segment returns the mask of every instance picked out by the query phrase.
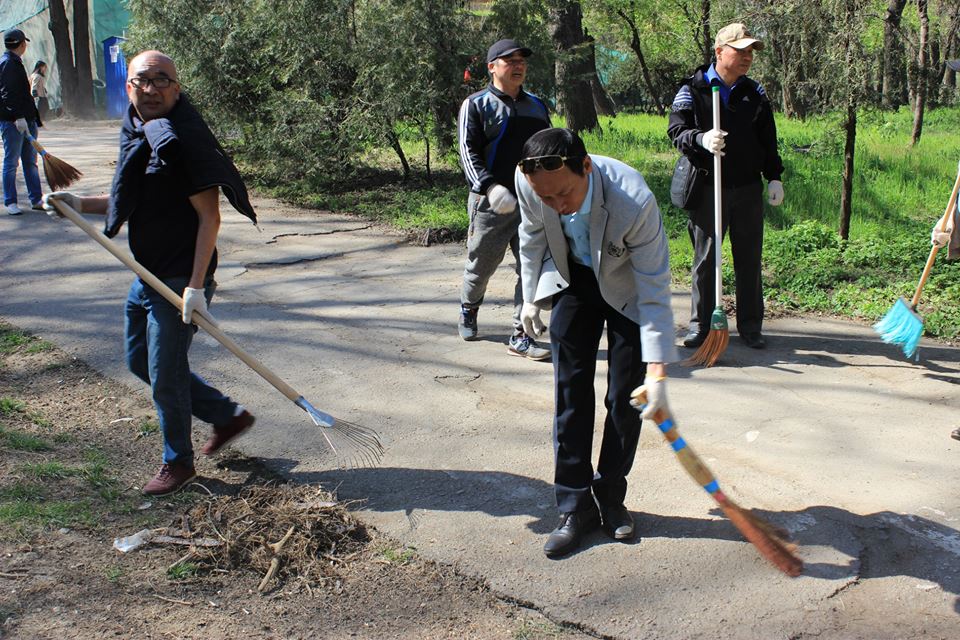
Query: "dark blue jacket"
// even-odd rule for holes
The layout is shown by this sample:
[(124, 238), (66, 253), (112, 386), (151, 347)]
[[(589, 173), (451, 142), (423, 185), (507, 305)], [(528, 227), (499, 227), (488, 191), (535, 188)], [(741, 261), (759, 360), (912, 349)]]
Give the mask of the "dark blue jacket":
[(11, 121), (23, 118), (40, 124), (39, 114), (30, 90), (29, 80), (21, 58), (10, 50), (6, 50), (0, 57), (0, 120)]

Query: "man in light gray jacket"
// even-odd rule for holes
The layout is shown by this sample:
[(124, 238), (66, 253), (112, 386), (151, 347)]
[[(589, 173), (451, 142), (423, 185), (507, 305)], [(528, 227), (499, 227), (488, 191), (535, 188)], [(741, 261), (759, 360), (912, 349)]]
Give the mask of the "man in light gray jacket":
[[(649, 418), (660, 408), (666, 409), (666, 363), (675, 359), (674, 330), (670, 301), (670, 279), (668, 245), (656, 199), (639, 173), (620, 161), (600, 156), (589, 156), (581, 139), (569, 129), (549, 129), (534, 134), (526, 144), (514, 179), (521, 213), (519, 236), (523, 305), (520, 318), (528, 335), (538, 335), (545, 330), (538, 313), (552, 307), (550, 330), (556, 401), (554, 421), (555, 493), (561, 519), (544, 546), (546, 556), (557, 557), (576, 550), (583, 535), (601, 524), (608, 535), (620, 541), (634, 537), (634, 523), (624, 504), (628, 474), (634, 460), (642, 418)], [(595, 405), (594, 381), (599, 345), (605, 324), (607, 331), (608, 384), (603, 439), (595, 473), (591, 461)], [(639, 416), (630, 400), (632, 389), (646, 383), (648, 402)]]

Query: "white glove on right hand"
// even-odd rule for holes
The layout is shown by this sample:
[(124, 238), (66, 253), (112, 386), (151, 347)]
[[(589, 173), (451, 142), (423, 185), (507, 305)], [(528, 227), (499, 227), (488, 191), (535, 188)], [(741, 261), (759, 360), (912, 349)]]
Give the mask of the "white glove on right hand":
[(536, 304), (524, 302), (521, 309), (520, 318), (522, 325), (527, 336), (534, 337), (538, 337), (544, 332), (545, 327), (539, 316), (540, 312), (540, 308)]
[(62, 219), (63, 215), (55, 207), (50, 199), (58, 199), (72, 208), (79, 213), (82, 213), (82, 201), (81, 197), (66, 191), (57, 191), (44, 195), (42, 199), (43, 207), (46, 212), (51, 218)]
[(28, 132), (28, 126), (27, 122), (25, 118), (19, 118), (15, 120), (15, 126), (20, 133), (23, 134)]
[(196, 288), (186, 287), (183, 292), (183, 298), (182, 319), (184, 324), (192, 324), (192, 313), (195, 311), (202, 316), (212, 324), (217, 325), (212, 315), (208, 312), (204, 289), (200, 288)]
[(517, 200), (507, 188), (498, 184), (492, 184), (487, 191), (487, 196), (491, 209), (499, 214), (507, 214), (512, 213), (516, 210), (517, 204)]
[(725, 146), (725, 138), (727, 132), (717, 129), (712, 129), (705, 132), (701, 138), (701, 145), (712, 154), (721, 156), (726, 155), (721, 151)]

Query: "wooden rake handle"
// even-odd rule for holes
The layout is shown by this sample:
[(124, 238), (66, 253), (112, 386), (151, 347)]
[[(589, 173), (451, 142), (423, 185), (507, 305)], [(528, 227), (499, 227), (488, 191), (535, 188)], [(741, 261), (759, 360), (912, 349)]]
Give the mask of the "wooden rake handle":
[[(96, 229), (71, 207), (62, 201), (55, 198), (51, 200), (54, 207), (65, 217), (75, 224), (127, 266), (149, 286), (161, 294), (164, 298), (178, 309), (183, 309), (183, 299), (153, 274)], [(244, 350), (216, 326), (197, 312), (193, 312), (192, 321), (198, 325), (290, 400), (296, 402), (301, 398), (300, 394), (257, 359)]]
[[(911, 301), (911, 308), (916, 309), (920, 299), (922, 291), (930, 275), (935, 259), (940, 247), (933, 245), (914, 295)], [(957, 207), (957, 197), (960, 190), (960, 168), (958, 168), (958, 174), (949, 200), (945, 211), (938, 224), (941, 232), (945, 230), (949, 220), (955, 214)]]

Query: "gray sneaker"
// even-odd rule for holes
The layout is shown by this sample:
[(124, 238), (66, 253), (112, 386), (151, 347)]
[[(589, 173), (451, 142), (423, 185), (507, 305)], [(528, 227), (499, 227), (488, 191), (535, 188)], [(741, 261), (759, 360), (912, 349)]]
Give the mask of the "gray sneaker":
[(478, 333), (477, 317), (478, 313), (478, 308), (468, 308), (462, 305), (458, 325), (458, 331), (461, 338), (466, 341), (472, 341), (477, 339)]
[(536, 341), (524, 333), (513, 335), (509, 340), (508, 345), (508, 352), (512, 355), (524, 357), (537, 361), (549, 360), (551, 357), (551, 353), (550, 349), (539, 346)]

